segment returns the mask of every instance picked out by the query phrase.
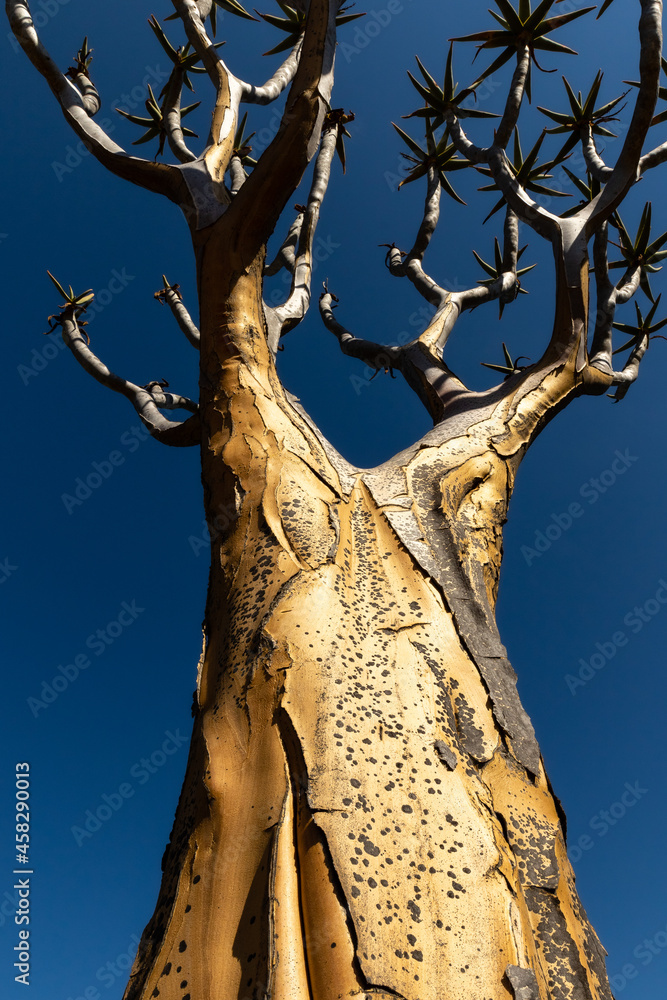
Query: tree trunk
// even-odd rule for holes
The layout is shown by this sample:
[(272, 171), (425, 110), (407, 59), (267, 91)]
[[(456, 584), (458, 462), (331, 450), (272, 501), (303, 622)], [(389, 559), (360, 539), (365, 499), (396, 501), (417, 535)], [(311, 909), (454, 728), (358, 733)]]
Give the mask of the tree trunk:
[[(589, 9), (545, 19), (550, 4), (519, 3), (503, 30), (462, 37), (510, 45), (466, 93), (517, 52), (507, 103), (488, 148), (472, 144), (461, 126), (450, 61), (441, 92), (419, 63), (425, 81), (426, 118), (427, 150), (402, 133), (414, 155), (407, 180), (429, 179), (423, 216), (411, 251), (388, 244), (387, 263), (393, 277), (407, 277), (436, 312), (425, 333), (403, 347), (387, 347), (353, 335), (333, 318), (334, 295), (327, 289), (321, 299), (322, 318), (345, 352), (379, 370), (399, 369), (433, 416), (434, 427), (421, 441), (375, 470), (354, 469), (327, 443), (281, 384), (273, 361), (278, 340), (303, 319), (311, 297), (313, 238), (334, 155), (352, 115), (331, 107), (337, 24), (350, 20), (340, 0), (300, 0), (299, 42), (264, 87), (256, 87), (232, 75), (205, 31), (209, 1), (172, 0), (187, 37), (217, 90), (211, 134), (199, 158), (184, 147), (176, 92), (185, 75), (180, 48), (174, 94), (165, 96), (163, 130), (181, 162), (171, 167), (130, 156), (91, 120), (100, 105), (81, 50), (74, 82), (61, 73), (38, 39), (26, 0), (5, 0), (13, 30), (87, 148), (114, 173), (180, 204), (191, 229), (197, 258), (201, 336), (179, 300), (177, 284), (156, 294), (171, 305), (201, 354), (200, 403), (165, 391), (162, 381), (139, 386), (114, 374), (91, 350), (78, 322), (91, 295), (66, 295), (62, 313), (51, 318), (81, 365), (100, 383), (128, 397), (153, 436), (176, 447), (196, 443), (201, 432), (205, 509), (213, 534), (211, 572), (191, 750), (155, 913), (143, 935), (125, 1000), (338, 1000), (346, 996), (430, 1000), (611, 1000), (601, 947), (578, 900), (565, 848), (564, 819), (551, 789), (494, 620), (503, 529), (518, 463), (546, 422), (578, 395), (615, 391), (619, 401), (632, 383), (657, 325), (639, 315), (624, 368), (614, 371), (612, 333), (616, 306), (629, 300), (663, 254), (663, 236), (649, 244), (649, 202), (635, 244), (621, 226), (626, 273), (613, 285), (607, 258), (608, 222), (643, 172), (667, 160), (667, 143), (641, 154), (661, 89), (661, 0), (640, 0), (640, 78), (634, 112), (615, 167), (604, 165), (592, 135), (618, 101), (591, 111), (598, 88), (573, 117), (546, 113), (579, 136), (591, 179), (589, 201), (560, 217), (531, 200), (537, 146), (514, 170), (505, 151), (518, 122), (534, 47), (570, 52), (545, 36)], [(550, 242), (556, 263), (556, 308), (552, 338), (539, 361), (522, 370), (505, 350), (507, 379), (484, 393), (468, 391), (443, 361), (443, 348), (461, 312), (497, 300), (502, 308), (520, 292), (519, 222)], [(482, 167), (506, 203), (503, 247), (474, 289), (449, 293), (423, 270), (423, 259), (438, 221), (445, 170)], [(269, 273), (284, 265), (292, 275), (287, 301), (272, 309), (261, 300), (266, 243), (315, 156), (311, 189)], [(245, 180), (241, 103), (270, 104), (288, 87), (280, 128)], [(589, 241), (599, 302), (587, 349)], [(184, 409), (192, 415), (181, 424), (166, 420), (160, 409)]]
[[(333, 1000), (344, 997), (400, 997), (406, 1000), (555, 1000), (611, 998), (604, 967), (604, 952), (578, 900), (564, 842), (564, 819), (546, 777), (530, 722), (521, 706), (494, 618), (503, 525), (517, 465), (540, 420), (572, 392), (574, 360), (521, 385), (519, 392), (463, 393), (457, 409), (455, 379), (448, 398), (448, 415), (417, 445), (374, 471), (356, 470), (338, 456), (281, 386), (268, 348), (261, 299), (262, 252), (246, 266), (231, 254), (220, 269), (221, 239), (215, 230), (198, 244), (202, 305), (202, 370), (203, 478), (209, 524), (229, 524), (214, 540), (195, 726), (185, 782), (163, 868), (164, 877), (157, 909), (142, 938), (125, 999), (202, 1000)], [(573, 327), (568, 295), (559, 303)], [(426, 357), (430, 333), (417, 344)]]

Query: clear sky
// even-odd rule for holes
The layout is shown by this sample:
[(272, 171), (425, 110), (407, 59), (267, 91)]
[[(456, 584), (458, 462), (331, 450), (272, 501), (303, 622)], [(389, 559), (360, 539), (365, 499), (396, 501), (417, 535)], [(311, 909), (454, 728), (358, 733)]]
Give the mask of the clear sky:
[[(31, 1000), (120, 999), (136, 944), (156, 900), (161, 864), (185, 767), (207, 574), (197, 453), (166, 448), (146, 438), (129, 403), (90, 380), (53, 335), (41, 335), (60, 302), (45, 270), (79, 290), (94, 287), (97, 297), (88, 328), (95, 351), (117, 372), (139, 383), (166, 377), (175, 391), (195, 395), (197, 357), (154, 296), (163, 275), (180, 283), (195, 314), (193, 261), (186, 226), (175, 207), (106, 174), (70, 133), (46, 85), (13, 44), (7, 25), (0, 33), (4, 145), (0, 252), (3, 270), (4, 485), (0, 571), (1, 656), (4, 669), (0, 817), (0, 994), (12, 998), (26, 994), (14, 981), (13, 826), (14, 765), (29, 762), (32, 794)], [(667, 978), (667, 880), (665, 876), (667, 557), (663, 527), (667, 472), (663, 375), (667, 369), (667, 343), (654, 341), (637, 382), (619, 406), (604, 397), (577, 400), (547, 428), (521, 467), (506, 532), (498, 621), (555, 788), (568, 814), (570, 848), (581, 897), (604, 945), (617, 996), (627, 1000), (664, 997)], [(326, 277), (340, 300), (338, 319), (358, 334), (392, 344), (420, 331), (422, 299), (386, 272), (380, 242), (409, 246), (420, 218), (424, 188), (417, 183), (396, 191), (402, 168), (401, 141), (390, 126), (421, 103), (406, 75), (417, 55), (441, 79), (449, 37), (493, 26), (485, 0), (378, 0), (365, 19), (341, 29), (333, 106), (355, 111), (346, 177), (336, 165), (318, 231), (318, 283)], [(283, 378), (339, 450), (358, 465), (373, 466), (424, 434), (429, 418), (408, 387), (344, 357), (314, 311), (279, 355)], [(113, 109), (142, 113), (148, 82), (160, 90), (169, 66), (145, 19), (170, 13), (167, 0), (152, 7), (129, 0), (94, 6), (79, 0), (33, 0), (33, 14), (52, 56), (66, 69), (86, 33), (94, 50), (93, 74), (113, 137), (125, 146), (141, 134)], [(538, 358), (551, 332), (554, 286), (551, 253), (534, 234), (524, 231), (525, 262), (540, 265), (524, 279), (528, 294), (506, 309), (501, 325), (493, 303), (459, 322), (447, 360), (469, 385), (482, 389), (494, 380), (479, 361), (501, 362), (503, 339), (513, 354)], [(589, 13), (559, 35), (582, 55), (540, 59), (553, 74), (533, 73), (534, 103), (561, 111), (566, 103), (560, 72), (586, 93), (599, 67), (606, 69), (600, 97), (610, 101), (637, 75), (637, 0), (617, 0), (598, 23)], [(444, 197), (441, 225), (426, 259), (427, 269), (446, 287), (470, 287), (483, 276), (470, 250), (491, 260), (494, 235), (501, 235), (502, 214), (481, 226), (495, 195), (476, 193), (480, 177), (458, 174), (454, 180), (468, 207)], [(282, 58), (259, 56), (279, 40), (274, 30), (224, 16), (217, 32), (232, 70), (261, 83)], [(656, 235), (667, 228), (664, 179), (654, 173), (633, 192), (621, 214), (635, 228), (644, 202), (652, 198)], [(480, 89), (480, 107), (500, 111), (510, 69), (504, 68)], [(256, 152), (269, 142), (276, 119), (274, 108), (250, 112)], [(204, 103), (187, 121), (205, 137), (212, 88), (199, 76), (196, 97)], [(463, 86), (483, 64), (470, 68), (473, 46), (455, 46), (455, 75)], [(532, 146), (545, 122), (533, 107), (521, 129), (524, 151)], [(68, 499), (92, 473), (94, 486), (77, 504)], [(574, 188), (559, 168), (553, 180), (570, 193)], [(483, 124), (470, 130), (481, 143), (488, 135)], [(612, 162), (621, 144), (609, 142), (605, 153)], [(635, 305), (627, 305), (620, 318), (632, 323)], [(658, 126), (654, 145), (666, 139), (667, 126)], [(620, 115), (620, 130), (629, 121), (630, 104)], [(419, 138), (416, 122), (401, 123)], [(582, 6), (570, 0), (556, 12)]]

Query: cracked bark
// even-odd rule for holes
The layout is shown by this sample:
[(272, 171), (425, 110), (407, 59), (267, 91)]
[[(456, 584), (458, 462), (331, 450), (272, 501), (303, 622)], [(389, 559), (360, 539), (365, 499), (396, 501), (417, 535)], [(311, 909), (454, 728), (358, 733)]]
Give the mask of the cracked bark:
[[(595, 273), (603, 314), (588, 352), (588, 238), (606, 239), (605, 222), (641, 171), (664, 159), (662, 148), (640, 157), (659, 85), (659, 2), (641, 0), (642, 82), (628, 138), (601, 194), (568, 221), (537, 207), (512, 173), (504, 151), (520, 109), (529, 51), (520, 56), (506, 110), (492, 147), (471, 145), (451, 112), (449, 124), (454, 144), (475, 163), (487, 163), (508, 204), (502, 273), (486, 287), (449, 294), (424, 273), (421, 262), (438, 219), (440, 190), (431, 169), (423, 220), (408, 259), (390, 247), (391, 274), (406, 276), (438, 311), (423, 334), (406, 347), (390, 348), (355, 337), (333, 319), (331, 293), (322, 296), (322, 315), (348, 355), (400, 371), (433, 417), (434, 427), (420, 441), (375, 470), (355, 469), (336, 452), (280, 383), (274, 359), (278, 335), (301, 318), (310, 296), (312, 238), (330, 166), (334, 135), (323, 123), (331, 92), (338, 0), (311, 0), (303, 39), (262, 89), (234, 78), (211, 45), (202, 22), (210, 2), (172, 1), (217, 90), (210, 144), (198, 160), (164, 168), (127, 155), (90, 122), (85, 97), (61, 75), (38, 40), (24, 0), (6, 0), (12, 26), (77, 133), (91, 140), (93, 154), (113, 172), (179, 202), (190, 224), (198, 269), (200, 330), (168, 285), (163, 295), (192, 345), (200, 348), (201, 394), (196, 417), (174, 426), (157, 410), (191, 402), (114, 376), (83, 342), (73, 308), (61, 316), (65, 341), (85, 369), (104, 385), (129, 397), (158, 439), (188, 445), (201, 433), (204, 498), (210, 525), (225, 511), (225, 531), (215, 530), (193, 736), (155, 913), (143, 934), (124, 1000), (340, 1000), (344, 997), (390, 1000), (611, 1000), (602, 948), (579, 901), (566, 853), (563, 811), (552, 791), (494, 619), (504, 526), (518, 464), (546, 423), (580, 394), (597, 394), (634, 378), (645, 345), (639, 345), (621, 374), (610, 370), (612, 308), (637, 290), (637, 274), (612, 290), (601, 250)], [(495, 299), (509, 302), (516, 291), (519, 219), (553, 244), (556, 275), (555, 318), (551, 339), (540, 361), (487, 392), (469, 392), (443, 362), (443, 347), (464, 310)], [(240, 103), (270, 101), (292, 82), (278, 133), (246, 181), (230, 199), (223, 177), (235, 171), (233, 140)], [(310, 198), (272, 266), (265, 266), (266, 243), (321, 142)], [(288, 312), (264, 308), (261, 283), (283, 263), (295, 274)]]
[(585, 367), (578, 368), (587, 305), (571, 274), (587, 280), (587, 261), (577, 240), (560, 257), (555, 334), (541, 362), (486, 393), (471, 393), (452, 377), (433, 349), (439, 329), (429, 328), (415, 347), (429, 363), (421, 375), (446, 403), (432, 431), (408, 450), (375, 470), (357, 470), (334, 452), (283, 389), (275, 369), (262, 301), (263, 249), (250, 262), (227, 239), (224, 218), (200, 239), (203, 472), (208, 517), (233, 506), (237, 515), (215, 540), (206, 615), (207, 642), (198, 685), (196, 721), (186, 779), (164, 865), (164, 879), (156, 913), (144, 933), (125, 999), (184, 997), (334, 1000), (344, 996), (440, 1000), (496, 998), (610, 1000), (601, 947), (577, 898), (560, 816), (494, 620), (504, 518), (518, 465), (531, 440), (561, 407), (590, 388)]

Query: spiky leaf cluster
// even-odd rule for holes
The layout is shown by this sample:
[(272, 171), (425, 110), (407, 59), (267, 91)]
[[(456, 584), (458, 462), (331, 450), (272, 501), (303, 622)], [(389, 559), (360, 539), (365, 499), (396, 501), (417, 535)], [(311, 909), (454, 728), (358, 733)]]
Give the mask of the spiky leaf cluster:
[[(557, 0), (542, 0), (533, 11), (530, 0), (520, 0), (516, 10), (507, 0), (493, 0), (501, 11), (500, 15), (493, 10), (488, 11), (500, 25), (500, 29), (491, 29), (457, 37), (449, 41), (465, 41), (478, 42), (477, 53), (485, 49), (503, 48), (502, 52), (480, 75), (470, 88), (475, 87), (507, 62), (527, 45), (533, 62), (540, 68), (535, 56), (535, 50), (561, 53), (576, 54), (575, 50), (546, 36), (592, 10), (593, 6), (548, 18), (546, 15)], [(530, 101), (530, 74), (526, 82), (526, 93)]]
[(605, 0), (601, 7), (597, 15), (597, 19), (604, 13), (613, 2), (613, 0)]
[(345, 113), (343, 108), (338, 109), (330, 109), (325, 119), (324, 125), (324, 129), (337, 127), (336, 152), (342, 165), (343, 173), (346, 171), (346, 155), (344, 141), (345, 138), (351, 138), (351, 134), (346, 130), (345, 125), (355, 120), (355, 115), (351, 112)]
[[(248, 20), (257, 21), (237, 0), (215, 0), (211, 8), (209, 16), (212, 31), (214, 38), (217, 32), (217, 28), (218, 6), (222, 10)], [(175, 20), (179, 18), (181, 14), (175, 13), (168, 16), (165, 20)]]
[[(551, 178), (549, 171), (553, 165), (551, 161), (540, 164), (536, 161), (546, 133), (544, 130), (524, 160), (519, 134), (518, 127), (514, 133), (513, 161), (510, 166), (519, 184), (527, 191), (550, 197), (565, 197), (568, 193), (546, 187), (542, 182)], [(486, 218), (485, 222), (505, 204), (504, 195), (496, 204)], [(498, 190), (498, 184), (494, 183), (479, 188), (480, 191), (487, 191)], [(481, 173), (491, 176), (491, 170), (485, 167), (477, 168)]]
[(458, 156), (455, 145), (448, 143), (449, 135), (447, 130), (438, 141), (431, 123), (427, 118), (426, 125), (426, 149), (424, 149), (395, 123), (391, 123), (413, 154), (400, 153), (404, 158), (414, 164), (407, 176), (399, 183), (399, 188), (428, 174), (430, 168), (434, 169), (444, 190), (453, 198), (461, 204), (466, 204), (454, 190), (446, 176), (447, 172), (464, 169), (470, 165), (468, 160)]
[(240, 159), (242, 166), (247, 166), (254, 167), (257, 161), (250, 156), (252, 149), (250, 141), (256, 133), (254, 131), (246, 136), (245, 132), (247, 120), (247, 111), (243, 116), (235, 132), (234, 141), (233, 155)]
[(69, 68), (66, 75), (73, 79), (80, 75), (89, 76), (89, 70), (93, 58), (92, 54), (93, 50), (89, 48), (87, 35), (83, 41), (82, 45), (74, 57), (74, 61), (75, 65)]
[(614, 350), (613, 354), (621, 353), (640, 344), (645, 336), (650, 340), (657, 335), (657, 331), (667, 326), (667, 317), (654, 325), (653, 321), (662, 295), (659, 295), (644, 318), (639, 305), (635, 302), (636, 317), (637, 321), (636, 325), (613, 322), (613, 328), (632, 336), (629, 342)]
[(154, 293), (154, 298), (161, 304), (166, 304), (166, 297), (168, 292), (174, 292), (181, 301), (183, 297), (180, 288), (180, 284), (176, 283), (172, 285), (168, 281), (168, 280), (164, 274), (162, 275), (163, 285), (161, 289)]
[[(148, 22), (161, 46), (175, 67), (179, 69), (182, 74), (183, 83), (187, 86), (190, 91), (194, 92), (194, 88), (189, 77), (190, 73), (202, 74), (206, 73), (205, 68), (197, 64), (201, 61), (198, 54), (192, 51), (189, 43), (175, 50), (169, 41), (156, 18), (152, 15)], [(160, 94), (162, 98), (167, 88), (168, 84), (167, 83)], [(215, 48), (220, 47), (223, 43), (216, 43)]]
[[(282, 31), (287, 33), (287, 38), (276, 46), (268, 51), (263, 55), (273, 55), (294, 47), (305, 28), (306, 16), (306, 11), (292, 7), (283, 0), (277, 0), (279, 6), (283, 12), (284, 17), (271, 14), (264, 14), (258, 11), (259, 15), (263, 20)], [(336, 19), (336, 25), (340, 26), (364, 16), (366, 13), (347, 13), (350, 7), (342, 7)]]
[(603, 123), (619, 120), (612, 113), (615, 109), (620, 110), (617, 106), (628, 92), (598, 108), (595, 107), (603, 76), (602, 71), (598, 71), (587, 96), (583, 100), (581, 90), (576, 97), (566, 77), (562, 78), (565, 86), (571, 110), (570, 114), (551, 111), (538, 105), (538, 110), (557, 123), (556, 127), (547, 129), (547, 134), (569, 134), (564, 144), (552, 162), (552, 167), (565, 159), (580, 141), (582, 129), (590, 127), (593, 135), (615, 138), (615, 134), (604, 127)]
[(574, 214), (580, 210), (582, 206), (591, 202), (600, 193), (601, 187), (599, 180), (593, 177), (588, 172), (585, 180), (578, 177), (566, 167), (564, 165), (562, 168), (578, 191), (584, 196), (584, 200), (561, 214), (562, 219)]
[[(87, 306), (94, 298), (94, 293), (92, 289), (88, 289), (83, 292), (78, 294), (74, 293), (71, 284), (67, 292), (64, 288), (51, 272), (47, 270), (47, 274), (64, 300), (60, 307), (61, 312), (57, 314), (49, 315), (47, 321), (49, 324), (49, 329), (46, 333), (50, 333), (60, 325), (62, 325), (62, 321), (64, 312), (73, 308), (76, 316), (78, 316), (85, 311)], [(88, 324), (85, 323), (79, 323), (80, 328)], [(89, 338), (84, 334), (89, 343)]]
[(446, 122), (448, 114), (453, 113), (459, 118), (484, 118), (499, 117), (498, 115), (468, 107), (462, 107), (460, 103), (474, 94), (474, 87), (466, 88), (457, 94), (453, 71), (453, 45), (450, 43), (442, 89), (423, 65), (420, 59), (416, 57), (417, 64), (427, 86), (425, 86), (408, 71), (408, 75), (412, 83), (425, 102), (425, 107), (417, 109), (403, 118), (417, 117), (430, 118), (433, 122), (433, 128), (437, 129)]
[[(507, 269), (503, 261), (503, 257), (498, 239), (494, 237), (494, 264), (490, 264), (484, 261), (480, 255), (473, 249), (472, 253), (479, 264), (489, 277), (485, 279), (479, 279), (477, 283), (485, 286), (489, 286), (496, 282)], [(519, 278), (538, 265), (534, 264), (517, 270), (516, 275), (517, 280), (515, 288), (515, 298), (519, 293), (528, 294), (527, 290), (522, 287)], [(517, 261), (519, 261), (527, 248), (527, 244), (518, 251), (517, 257)], [(499, 315), (502, 316), (505, 303), (500, 298), (499, 307)]]
[(651, 302), (655, 301), (650, 285), (648, 275), (662, 269), (656, 265), (667, 256), (667, 250), (661, 249), (667, 242), (667, 232), (660, 235), (657, 239), (650, 241), (651, 219), (651, 203), (647, 202), (644, 207), (636, 235), (633, 240), (617, 212), (611, 220), (619, 231), (621, 242), (617, 245), (621, 251), (622, 259), (609, 264), (609, 268), (630, 268), (641, 267), (640, 286)]
[(518, 372), (522, 371), (527, 366), (522, 366), (517, 363), (521, 360), (531, 360), (525, 356), (520, 356), (513, 360), (505, 343), (503, 341), (502, 346), (505, 361), (505, 365), (499, 365), (491, 363), (481, 362), (481, 365), (497, 372), (504, 374), (505, 380)]
[[(136, 116), (117, 108), (116, 111), (131, 122), (146, 129), (145, 133), (138, 139), (134, 141), (132, 145), (144, 144), (158, 137), (159, 147), (155, 158), (162, 154), (167, 136), (166, 125), (162, 110), (149, 83), (148, 88), (149, 96), (145, 103), (146, 109), (149, 114), (147, 118)], [(180, 110), (181, 118), (195, 110), (201, 102), (197, 102)], [(182, 127), (183, 136), (198, 138), (198, 134), (187, 128)]]

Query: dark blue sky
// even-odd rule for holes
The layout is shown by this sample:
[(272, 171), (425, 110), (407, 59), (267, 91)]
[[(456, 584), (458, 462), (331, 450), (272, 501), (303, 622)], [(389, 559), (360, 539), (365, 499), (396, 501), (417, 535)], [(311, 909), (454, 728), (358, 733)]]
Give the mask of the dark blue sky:
[[(207, 574), (197, 453), (168, 449), (146, 438), (132, 407), (85, 376), (55, 335), (41, 335), (60, 300), (45, 271), (80, 290), (93, 286), (97, 295), (89, 329), (94, 350), (117, 372), (139, 383), (164, 377), (178, 393), (195, 394), (197, 357), (153, 295), (164, 274), (181, 285), (196, 312), (189, 234), (177, 208), (110, 176), (77, 146), (44, 82), (13, 44), (7, 28), (0, 35), (5, 147), (0, 245), (4, 282), (3, 390), (5, 399), (3, 530), (0, 552), (1, 655), (5, 669), (0, 826), (0, 980), (3, 996), (23, 995), (13, 980), (13, 774), (16, 761), (29, 761), (32, 775), (32, 1000), (120, 1000), (138, 938), (153, 909), (166, 844), (185, 767)], [(581, 897), (606, 949), (617, 996), (630, 1000), (662, 996), (667, 978), (667, 914), (664, 852), (666, 752), (664, 738), (667, 553), (663, 531), (667, 438), (662, 380), (667, 369), (667, 343), (657, 340), (644, 361), (638, 382), (618, 406), (605, 397), (577, 400), (545, 430), (521, 467), (507, 527), (498, 619), (556, 791), (568, 813), (570, 846)], [(320, 222), (317, 282), (326, 277), (340, 299), (338, 319), (359, 334), (393, 344), (419, 331), (423, 301), (384, 269), (381, 242), (411, 245), (425, 192), (418, 183), (395, 191), (401, 172), (400, 142), (390, 124), (420, 105), (406, 75), (417, 52), (436, 77), (442, 77), (448, 37), (492, 26), (485, 1), (380, 0), (365, 19), (342, 29), (333, 104), (355, 112), (345, 178), (336, 165)], [(381, 375), (369, 383), (364, 367), (343, 356), (314, 313), (287, 340), (279, 362), (284, 379), (343, 455), (363, 466), (376, 464), (424, 434), (429, 418), (405, 383)], [(161, 87), (169, 67), (145, 20), (170, 13), (166, 0), (154, 8), (126, 0), (93, 8), (80, 0), (36, 0), (32, 10), (46, 45), (64, 69), (87, 33), (95, 50), (93, 73), (114, 140), (129, 145), (140, 133), (112, 110), (118, 105), (142, 114), (147, 81)], [(481, 361), (500, 362), (503, 339), (513, 354), (538, 358), (551, 332), (554, 283), (550, 249), (527, 231), (525, 263), (539, 263), (499, 326), (494, 304), (462, 318), (453, 337), (448, 362), (474, 388), (493, 384)], [(534, 103), (561, 110), (566, 102), (560, 71), (585, 92), (599, 67), (607, 69), (600, 96), (609, 101), (637, 74), (637, 0), (617, 0), (599, 23), (589, 14), (561, 33), (582, 55), (565, 57), (556, 74), (533, 73)], [(442, 221), (426, 260), (427, 270), (445, 287), (471, 287), (482, 275), (470, 250), (489, 260), (502, 216), (481, 226), (495, 196), (476, 193), (479, 177), (455, 175), (468, 208), (443, 197)], [(274, 31), (225, 16), (219, 28), (227, 61), (240, 76), (262, 83), (278, 62), (258, 55), (277, 42)], [(644, 200), (653, 199), (656, 234), (667, 228), (664, 181), (656, 172), (641, 182), (621, 214), (635, 228)], [(479, 89), (484, 109), (501, 110), (508, 68)], [(274, 109), (250, 111), (256, 151), (271, 139)], [(204, 104), (188, 121), (205, 136), (212, 92), (205, 76), (197, 78), (197, 96)], [(455, 73), (462, 86), (471, 79), (472, 45), (455, 47)], [(521, 132), (524, 149), (531, 147), (545, 121), (529, 108)], [(75, 505), (77, 483), (94, 473), (96, 486)], [(99, 830), (85, 831), (85, 819), (100, 811)], [(559, 169), (554, 180), (570, 192), (573, 186)], [(621, 318), (632, 322), (635, 306), (627, 305)], [(471, 133), (483, 143), (484, 123)], [(667, 128), (654, 128), (656, 146)]]

